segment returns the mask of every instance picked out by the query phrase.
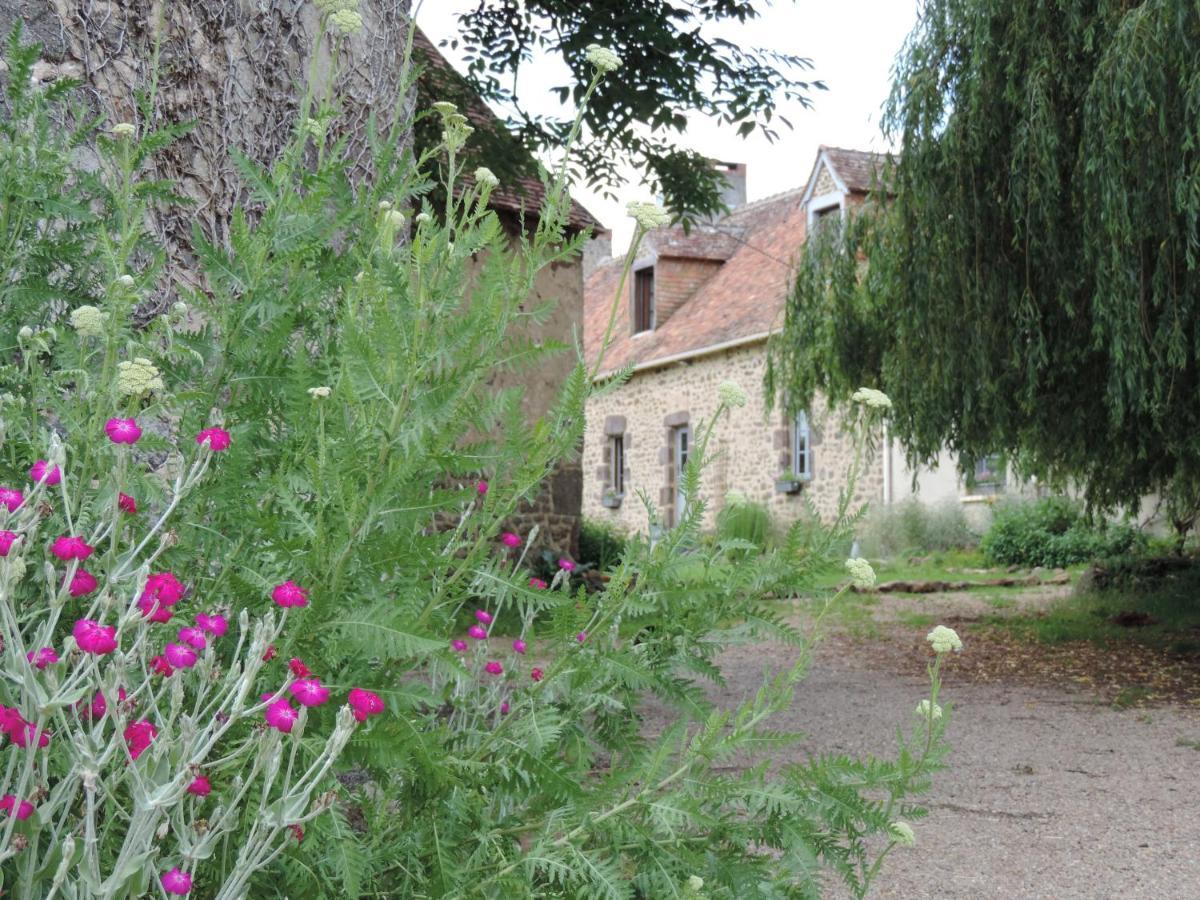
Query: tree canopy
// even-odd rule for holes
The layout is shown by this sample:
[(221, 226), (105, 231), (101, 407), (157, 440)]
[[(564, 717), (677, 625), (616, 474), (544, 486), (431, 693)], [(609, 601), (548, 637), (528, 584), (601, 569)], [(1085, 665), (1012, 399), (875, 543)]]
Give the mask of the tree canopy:
[(1092, 505), (1110, 508), (1156, 490), (1195, 498), (1200, 484), (1200, 403), (1197, 398), (1200, 312), (1200, 5), (1193, 0), (929, 0), (899, 57), (884, 129), (902, 150), (875, 202), (846, 225), (837, 241), (813, 243), (802, 258), (781, 336), (774, 346), (768, 387), (801, 406), (819, 389), (837, 402), (863, 383), (884, 388), (895, 400), (894, 432), (915, 462), (931, 461), (945, 447), (958, 454), (965, 469), (987, 453), (1007, 452), (1025, 473), (1081, 487)]
[(711, 33), (714, 26), (758, 18), (762, 4), (748, 0), (690, 0), (686, 2), (609, 0), (480, 0), (475, 8), (459, 16), (460, 34), (448, 44), (467, 48), (468, 80), (481, 97), (515, 112), (508, 123), (527, 148), (536, 151), (561, 147), (572, 119), (540, 114), (527, 109), (513, 91), (517, 73), (538, 51), (559, 55), (571, 70), (574, 83), (552, 87), (562, 101), (579, 101), (592, 73), (584, 55), (589, 44), (613, 48), (624, 60), (618, 75), (605, 80), (588, 102), (584, 135), (573, 161), (576, 176), (589, 185), (608, 188), (620, 181), (626, 164), (645, 170), (671, 210), (684, 218), (720, 210), (721, 177), (702, 154), (675, 145), (687, 125), (685, 113), (694, 110), (734, 126), (743, 137), (757, 130), (774, 139), (779, 124), (791, 128), (790, 122), (775, 110), (782, 101), (810, 105), (810, 92), (825, 85), (800, 78), (812, 65), (805, 57), (738, 45)]

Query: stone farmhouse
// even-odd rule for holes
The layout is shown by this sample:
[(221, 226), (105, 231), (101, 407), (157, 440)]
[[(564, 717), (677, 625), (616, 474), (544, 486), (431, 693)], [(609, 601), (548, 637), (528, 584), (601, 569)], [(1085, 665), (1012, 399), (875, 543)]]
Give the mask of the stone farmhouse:
[[(878, 154), (822, 146), (806, 186), (751, 203), (745, 203), (745, 167), (725, 164), (731, 213), (686, 233), (679, 227), (663, 227), (648, 234), (618, 298), (622, 260), (607, 261), (590, 274), (585, 285), (585, 344), (589, 360), (598, 356), (614, 301), (617, 305), (615, 327), (597, 380), (605, 380), (630, 365), (634, 374), (624, 386), (590, 400), (583, 456), (584, 516), (628, 531), (646, 529), (650, 523), (641, 493), (657, 508), (658, 524), (670, 527), (681, 512), (680, 474), (704, 423), (710, 421), (718, 405), (718, 384), (730, 379), (746, 392), (749, 402), (718, 423), (711, 442), (711, 463), (703, 477), (709, 525), (730, 493), (766, 505), (776, 522), (789, 523), (804, 513), (809, 500), (823, 518), (834, 514), (855, 450), (841, 415), (820, 402), (791, 418), (780, 403), (768, 413), (762, 391), (769, 335), (781, 325), (795, 258), (807, 236), (852, 213), (876, 185), (885, 158)], [(892, 503), (913, 493), (913, 476), (898, 449), (885, 439), (879, 452), (865, 464), (857, 485), (855, 502)], [(1003, 487), (1004, 469), (981, 471), (968, 490), (948, 458), (937, 470), (919, 472), (916, 488), (924, 501), (980, 501)]]

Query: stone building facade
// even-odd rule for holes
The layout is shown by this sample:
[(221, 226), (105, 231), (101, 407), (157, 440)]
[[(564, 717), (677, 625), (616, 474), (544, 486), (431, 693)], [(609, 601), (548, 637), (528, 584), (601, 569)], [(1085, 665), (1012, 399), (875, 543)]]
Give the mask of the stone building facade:
[[(807, 186), (749, 205), (737, 196), (730, 214), (692, 229), (664, 228), (649, 233), (625, 284), (621, 284), (621, 264), (617, 260), (592, 272), (585, 287), (585, 344), (593, 360), (604, 350), (600, 381), (631, 365), (633, 376), (617, 390), (600, 393), (590, 401), (583, 457), (583, 515), (628, 531), (644, 530), (655, 521), (668, 528), (680, 513), (679, 479), (682, 465), (711, 425), (701, 493), (706, 502), (705, 524), (711, 526), (721, 507), (735, 494), (768, 507), (775, 522), (786, 525), (813, 507), (822, 518), (833, 518), (853, 467), (859, 472), (852, 501), (854, 506), (888, 496), (895, 462), (888, 452), (856, 458), (858, 443), (844, 416), (856, 413), (832, 411), (819, 402), (796, 418), (786, 414), (783, 401), (769, 409), (762, 391), (769, 335), (779, 326), (793, 273), (792, 264), (807, 235), (862, 203), (877, 180), (883, 159), (877, 155), (822, 147)], [(713, 420), (719, 404), (718, 386), (727, 380), (740, 385), (748, 403)], [(616, 322), (611, 342), (604, 348), (604, 332), (615, 302)]]

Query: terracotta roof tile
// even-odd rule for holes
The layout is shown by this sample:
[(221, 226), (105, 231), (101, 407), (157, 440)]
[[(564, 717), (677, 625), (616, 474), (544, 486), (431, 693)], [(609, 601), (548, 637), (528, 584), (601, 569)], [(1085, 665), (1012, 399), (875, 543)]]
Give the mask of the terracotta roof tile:
[[(741, 208), (710, 227), (737, 245), (716, 274), (655, 330), (634, 336), (630, 334), (629, 284), (623, 287), (612, 339), (601, 370), (607, 374), (627, 364), (643, 364), (683, 354), (700, 352), (709, 347), (761, 335), (778, 326), (792, 275), (792, 261), (804, 241), (806, 216), (800, 205), (802, 190), (798, 189)], [(599, 353), (623, 267), (620, 259), (600, 266), (585, 283), (585, 343), (590, 360)], [(657, 247), (660, 233), (652, 232), (647, 238)], [(673, 229), (662, 229), (670, 240)]]
[(820, 149), (824, 152), (837, 175), (851, 192), (866, 193), (872, 190), (883, 176), (886, 165), (890, 162), (891, 156), (887, 154), (841, 148), (822, 145)]

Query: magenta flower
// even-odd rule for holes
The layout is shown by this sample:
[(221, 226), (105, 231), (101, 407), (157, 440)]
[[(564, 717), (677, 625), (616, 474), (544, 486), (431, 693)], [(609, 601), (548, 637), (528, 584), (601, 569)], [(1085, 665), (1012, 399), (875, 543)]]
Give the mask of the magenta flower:
[(202, 446), (206, 443), (213, 452), (221, 452), (227, 450), (231, 443), (231, 437), (229, 432), (219, 427), (210, 427), (199, 432), (196, 437), (196, 443)]
[(290, 733), (298, 717), (298, 713), (285, 697), (267, 706), (264, 715), (267, 724), (283, 733)]
[(288, 663), (288, 669), (298, 679), (310, 677), (311, 671), (303, 661), (298, 658), (291, 658)]
[(150, 660), (150, 667), (153, 672), (165, 678), (169, 678), (173, 675), (175, 670), (163, 655), (157, 655)]
[(272, 595), (273, 601), (278, 605), (285, 608), (307, 606), (309, 601), (309, 591), (288, 580), (274, 588)]
[(453, 639), (450, 644), (454, 650), (458, 652), (465, 652), (468, 648), (468, 644), (464, 641), (460, 639)]
[(188, 894), (192, 887), (192, 874), (181, 871), (177, 866), (161, 874), (160, 879), (163, 890), (167, 893), (183, 896)]
[(576, 639), (578, 643), (583, 644), (587, 639), (588, 635), (586, 631), (581, 631), (576, 635)]
[(477, 493), (481, 496), (483, 496), (487, 494), (489, 487), (487, 480), (480, 480), (476, 486)]
[(16, 808), (16, 818), (22, 821), (28, 819), (34, 811), (34, 805), (27, 801), (22, 801), (18, 804), (15, 797), (10, 794), (0, 797), (0, 810), (12, 815), (15, 806)]
[(542, 669), (538, 667), (534, 667), (531, 671), (531, 679), (535, 682), (539, 682), (544, 678), (544, 673)]
[(529, 586), (537, 590), (543, 590), (547, 588), (547, 583), (542, 579), (535, 577), (531, 577), (529, 580)]
[(166, 623), (172, 618), (173, 614), (171, 608), (155, 598), (144, 596), (137, 603), (138, 608), (142, 611), (144, 617), (153, 622), (160, 623)]
[(36, 651), (29, 651), (26, 658), (39, 670), (43, 670), (49, 665), (54, 664), (59, 662), (59, 658), (52, 647), (44, 647)]
[(286, 826), (296, 840), (298, 844), (303, 841), (305, 834), (303, 827), (298, 824), (293, 824)]
[(118, 508), (122, 511), (132, 515), (137, 514), (137, 504), (134, 498), (124, 493), (119, 492), (118, 497)]
[(208, 796), (212, 790), (211, 782), (207, 776), (201, 775), (197, 775), (186, 789), (188, 793), (202, 797)]
[(183, 584), (170, 572), (152, 573), (148, 578), (142, 594), (142, 599), (150, 598), (159, 600), (163, 606), (173, 606), (182, 598), (186, 590)]
[(20, 507), (24, 500), (24, 495), (20, 490), (4, 487), (0, 487), (0, 504), (6, 507), (9, 512), (14, 512)]
[(513, 641), (512, 646), (514, 651), (519, 654), (524, 655), (526, 652), (527, 646), (525, 641), (519, 638)]
[(130, 723), (124, 730), (123, 735), (132, 760), (137, 760), (144, 751), (149, 748), (158, 734), (158, 730), (154, 724), (145, 719)]
[(133, 418), (110, 418), (105, 425), (105, 430), (110, 440), (116, 444), (134, 444), (141, 438), (142, 430)]
[(510, 708), (508, 701), (503, 701), (500, 707), (500, 713), (503, 715), (508, 715)]
[(81, 650), (87, 653), (98, 655), (105, 655), (114, 651), (118, 645), (115, 638), (116, 626), (103, 626), (94, 620), (80, 619), (75, 623), (72, 634)]
[(94, 552), (94, 548), (86, 543), (82, 536), (60, 536), (52, 543), (51, 553), (61, 560), (68, 561), (75, 559), (82, 560), (86, 559)]
[(0, 557), (6, 557), (9, 553), (13, 545), (19, 536), (15, 533), (10, 531), (0, 531)]
[(51, 734), (43, 730), (38, 732), (34, 724), (23, 720), (21, 726), (8, 732), (11, 740), (18, 748), (25, 748), (35, 741), (39, 748), (45, 748), (49, 743)]
[(35, 463), (31, 468), (29, 474), (31, 479), (36, 483), (44, 483), (48, 486), (58, 485), (61, 481), (61, 469), (56, 465), (52, 467), (47, 461), (39, 459)]
[(206, 648), (207, 644), (206, 632), (201, 627), (186, 627), (179, 630), (178, 635), (179, 640), (197, 650), (202, 650)]
[(503, 544), (510, 548), (517, 548), (522, 542), (521, 537), (512, 532), (504, 532), (502, 535), (501, 540)]
[(77, 568), (71, 579), (68, 589), (70, 596), (75, 597), (85, 596), (96, 590), (98, 586), (98, 582), (95, 576), (83, 568)]
[(167, 642), (163, 654), (169, 664), (178, 669), (184, 669), (193, 667), (197, 660), (197, 653), (189, 647), (171, 642)]
[(297, 701), (304, 706), (315, 706), (323, 704), (328, 700), (330, 692), (328, 688), (322, 685), (318, 678), (307, 678), (294, 682), (290, 687), (290, 691)]
[(501, 663), (497, 661), (490, 661), (485, 664), (485, 671), (494, 676), (498, 676), (503, 674), (503, 667)]
[(485, 625), (490, 624), (493, 620), (492, 615), (484, 610), (478, 609), (473, 613), (477, 621)]
[(560, 558), (558, 561), (558, 565), (561, 570), (568, 572), (572, 572), (576, 570), (576, 565), (572, 560), (565, 558)]
[(375, 693), (359, 688), (354, 688), (348, 693), (348, 704), (352, 708), (354, 716), (359, 722), (364, 722), (368, 716), (373, 716), (382, 713), (384, 709), (384, 704), (381, 698)]
[(275, 657), (277, 652), (275, 647), (273, 644), (268, 646), (264, 652), (262, 659), (265, 662), (269, 662)]
[(227, 632), (228, 626), (227, 620), (222, 615), (218, 614), (209, 615), (200, 613), (195, 616), (196, 625), (204, 631), (209, 633), (216, 637), (221, 637)]
[(468, 630), (468, 635), (473, 639), (481, 641), (487, 639), (487, 632), (481, 625), (472, 625)]

